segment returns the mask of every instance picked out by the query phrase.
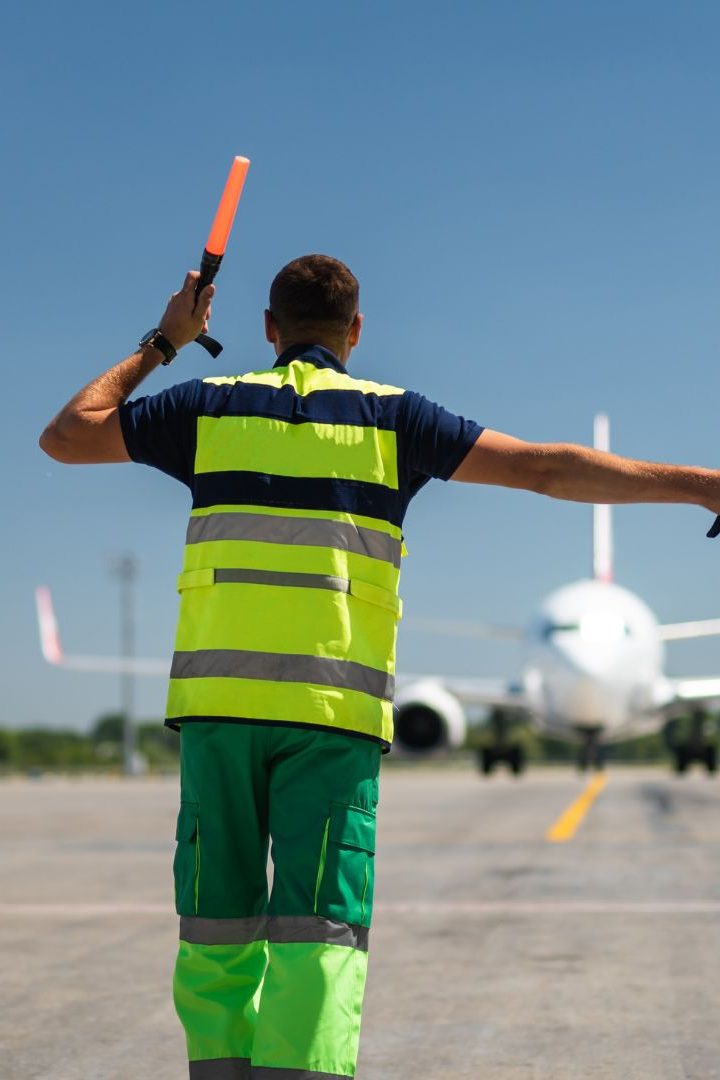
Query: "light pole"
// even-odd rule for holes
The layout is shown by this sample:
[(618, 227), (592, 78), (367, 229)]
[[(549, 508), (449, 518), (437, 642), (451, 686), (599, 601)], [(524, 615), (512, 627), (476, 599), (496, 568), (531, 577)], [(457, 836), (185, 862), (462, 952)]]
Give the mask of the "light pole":
[(123, 767), (125, 775), (134, 775), (136, 771), (136, 737), (134, 717), (135, 705), (135, 676), (131, 666), (135, 656), (135, 600), (134, 587), (138, 572), (138, 560), (133, 556), (128, 554), (112, 559), (111, 572), (120, 584), (120, 621), (121, 655), (126, 664), (120, 675), (120, 699), (123, 722), (122, 735), (123, 757)]

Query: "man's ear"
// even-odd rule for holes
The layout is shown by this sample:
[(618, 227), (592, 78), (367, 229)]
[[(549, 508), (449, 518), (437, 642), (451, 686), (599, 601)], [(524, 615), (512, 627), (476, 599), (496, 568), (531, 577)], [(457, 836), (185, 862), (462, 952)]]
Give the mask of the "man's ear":
[(279, 336), (276, 322), (270, 309), (265, 309), (264, 314), (265, 332), (266, 340), (272, 344), (276, 344)]
[(353, 348), (358, 344), (361, 336), (364, 317), (361, 313), (357, 313), (349, 329), (347, 338), (349, 346)]

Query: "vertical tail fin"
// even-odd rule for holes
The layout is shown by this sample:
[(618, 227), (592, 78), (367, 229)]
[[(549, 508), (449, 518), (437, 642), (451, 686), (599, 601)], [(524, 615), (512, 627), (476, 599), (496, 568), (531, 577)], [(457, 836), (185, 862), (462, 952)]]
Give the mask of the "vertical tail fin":
[(131, 673), (141, 675), (167, 675), (169, 670), (169, 660), (137, 659), (128, 659), (121, 657), (108, 657), (88, 655), (76, 655), (66, 656), (62, 650), (57, 622), (54, 611), (50, 590), (46, 587), (40, 586), (35, 589), (38, 622), (42, 654), (49, 663), (73, 670), (98, 672)]
[[(593, 510), (593, 561), (594, 579), (609, 583), (613, 577), (613, 542), (611, 509), (610, 505), (602, 504), (595, 504)], [(609, 451), (609, 421), (607, 415), (600, 413), (594, 417), (594, 448), (603, 451)]]
[(47, 662), (57, 665), (62, 665), (64, 659), (60, 640), (58, 627), (54, 612), (50, 590), (43, 586), (38, 586), (35, 591), (36, 606), (42, 653)]

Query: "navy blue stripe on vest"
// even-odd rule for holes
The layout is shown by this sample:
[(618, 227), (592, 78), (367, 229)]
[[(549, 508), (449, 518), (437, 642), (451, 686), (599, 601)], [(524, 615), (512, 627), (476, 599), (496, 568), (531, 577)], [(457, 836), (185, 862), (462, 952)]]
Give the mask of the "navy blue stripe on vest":
[(298, 395), (293, 387), (286, 385), (280, 388), (254, 383), (237, 383), (233, 385), (204, 384), (200, 407), (200, 415), (215, 417), (234, 416), (258, 416), (294, 423), (313, 422), (375, 427), (384, 430), (395, 430), (403, 394), (384, 396), (350, 389), (313, 391), (306, 395)]
[(243, 504), (301, 509), (336, 510), (382, 519), (400, 527), (405, 508), (399, 492), (375, 483), (345, 479), (293, 477), (246, 471), (222, 471), (196, 474), (193, 481), (193, 509), (225, 504)]

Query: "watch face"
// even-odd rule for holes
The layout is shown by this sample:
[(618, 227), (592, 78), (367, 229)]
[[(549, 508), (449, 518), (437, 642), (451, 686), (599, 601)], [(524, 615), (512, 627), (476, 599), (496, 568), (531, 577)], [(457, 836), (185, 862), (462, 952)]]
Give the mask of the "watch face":
[(140, 340), (139, 345), (141, 346), (147, 344), (153, 337), (157, 331), (157, 329), (153, 328), (146, 333)]

